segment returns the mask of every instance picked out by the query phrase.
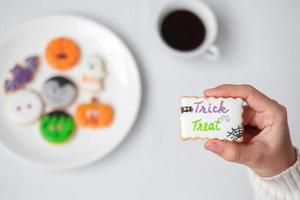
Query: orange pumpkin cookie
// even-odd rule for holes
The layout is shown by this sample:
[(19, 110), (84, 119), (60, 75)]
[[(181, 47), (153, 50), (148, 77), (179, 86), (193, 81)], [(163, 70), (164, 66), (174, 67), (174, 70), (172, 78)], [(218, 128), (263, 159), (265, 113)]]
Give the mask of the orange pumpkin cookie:
[(75, 114), (75, 120), (78, 126), (80, 126), (86, 128), (93, 128), (108, 127), (111, 123), (113, 119), (113, 110), (111, 106), (107, 104), (103, 104), (99, 102), (96, 98), (93, 98), (91, 102), (86, 104), (80, 104), (77, 108)]
[(79, 48), (75, 42), (68, 38), (61, 37), (53, 39), (49, 42), (45, 50), (45, 56), (48, 63), (54, 68), (60, 70), (65, 70), (70, 68), (74, 66), (77, 62), (80, 56), (80, 52)]

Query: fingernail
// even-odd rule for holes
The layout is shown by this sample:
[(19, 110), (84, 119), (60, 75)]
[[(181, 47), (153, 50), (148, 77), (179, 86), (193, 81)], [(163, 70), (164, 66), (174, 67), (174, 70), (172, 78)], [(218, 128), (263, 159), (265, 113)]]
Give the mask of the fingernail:
[(210, 92), (209, 90), (204, 90), (203, 93), (205, 96), (208, 96)]
[(205, 145), (204, 148), (208, 150), (215, 153), (218, 153), (222, 150), (223, 146), (222, 144), (216, 142), (212, 142), (208, 141)]
[(204, 90), (204, 94), (207, 95), (208, 95), (216, 88), (211, 88)]

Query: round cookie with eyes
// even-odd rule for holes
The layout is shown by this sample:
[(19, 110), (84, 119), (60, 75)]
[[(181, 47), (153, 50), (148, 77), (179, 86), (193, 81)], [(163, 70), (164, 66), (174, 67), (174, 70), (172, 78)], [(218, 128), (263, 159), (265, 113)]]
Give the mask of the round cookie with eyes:
[(86, 91), (95, 92), (101, 91), (103, 88), (103, 81), (106, 75), (105, 69), (104, 62), (102, 58), (98, 56), (90, 56), (85, 59), (84, 65), (80, 67), (80, 87)]
[(53, 143), (60, 143), (64, 142), (69, 139), (72, 135), (75, 129), (74, 121), (73, 120), (71, 116), (66, 113), (62, 111), (53, 111), (43, 116), (40, 121), (40, 132), (43, 138), (47, 141)]
[(8, 112), (12, 119), (14, 119), (17, 123), (22, 124), (30, 124), (38, 120), (42, 114), (43, 112), (43, 107), (44, 107), (41, 99), (36, 93), (30, 90), (21, 90), (23, 91), (18, 91), (12, 94), (9, 98)]
[(72, 40), (68, 38), (64, 37), (59, 37), (50, 41), (47, 46), (45, 50), (45, 56), (48, 63), (54, 68), (58, 70), (65, 70), (69, 69), (75, 65), (78, 61), (80, 56), (80, 51), (78, 45)]
[(68, 106), (76, 99), (77, 95), (77, 88), (75, 84), (70, 80), (64, 77), (60, 76), (56, 76), (47, 80), (44, 84), (42, 90), (42, 94), (43, 98), (47, 105), (48, 105), (53, 108), (64, 108)]

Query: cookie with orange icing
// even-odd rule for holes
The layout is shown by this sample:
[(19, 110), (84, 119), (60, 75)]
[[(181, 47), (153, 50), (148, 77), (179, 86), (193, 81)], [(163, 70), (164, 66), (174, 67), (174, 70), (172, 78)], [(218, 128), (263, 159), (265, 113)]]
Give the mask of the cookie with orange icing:
[(55, 38), (49, 42), (45, 50), (45, 55), (46, 59), (50, 66), (58, 70), (66, 70), (71, 68), (78, 62), (80, 55), (80, 50), (78, 46), (74, 41), (69, 38), (63, 37), (57, 37), (59, 38)]
[(100, 102), (95, 98), (94, 97), (90, 103), (84, 103), (79, 105), (76, 110), (75, 115), (75, 120), (78, 126), (85, 128), (100, 128), (107, 127), (112, 123), (113, 119), (113, 110), (111, 106)]

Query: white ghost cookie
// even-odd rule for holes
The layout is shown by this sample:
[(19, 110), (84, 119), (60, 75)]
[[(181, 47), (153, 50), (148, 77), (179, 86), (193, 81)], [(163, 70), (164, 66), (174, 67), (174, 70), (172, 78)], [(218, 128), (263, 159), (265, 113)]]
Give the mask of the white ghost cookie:
[(80, 81), (80, 87), (85, 90), (87, 91), (94, 92), (98, 92), (102, 90), (103, 88), (103, 81), (106, 75), (105, 71), (104, 62), (102, 58), (98, 56), (89, 56), (91, 57), (87, 57), (83, 64), (84, 65), (80, 67), (80, 75), (79, 73), (80, 78), (79, 83)]
[(196, 138), (210, 139), (214, 138), (224, 140), (241, 142), (243, 139), (242, 133), (243, 131), (242, 121), (243, 105), (243, 100), (239, 98), (217, 98), (211, 97), (207, 98), (203, 97), (181, 97), (181, 114), (180, 118), (181, 126), (181, 138), (185, 140), (188, 139), (198, 139)]
[(24, 124), (30, 124), (38, 120), (42, 114), (43, 112), (43, 104), (39, 96), (34, 92), (30, 90), (22, 90), (14, 93), (9, 97), (9, 101), (8, 110), (9, 114), (13, 120), (14, 119), (17, 123)]

